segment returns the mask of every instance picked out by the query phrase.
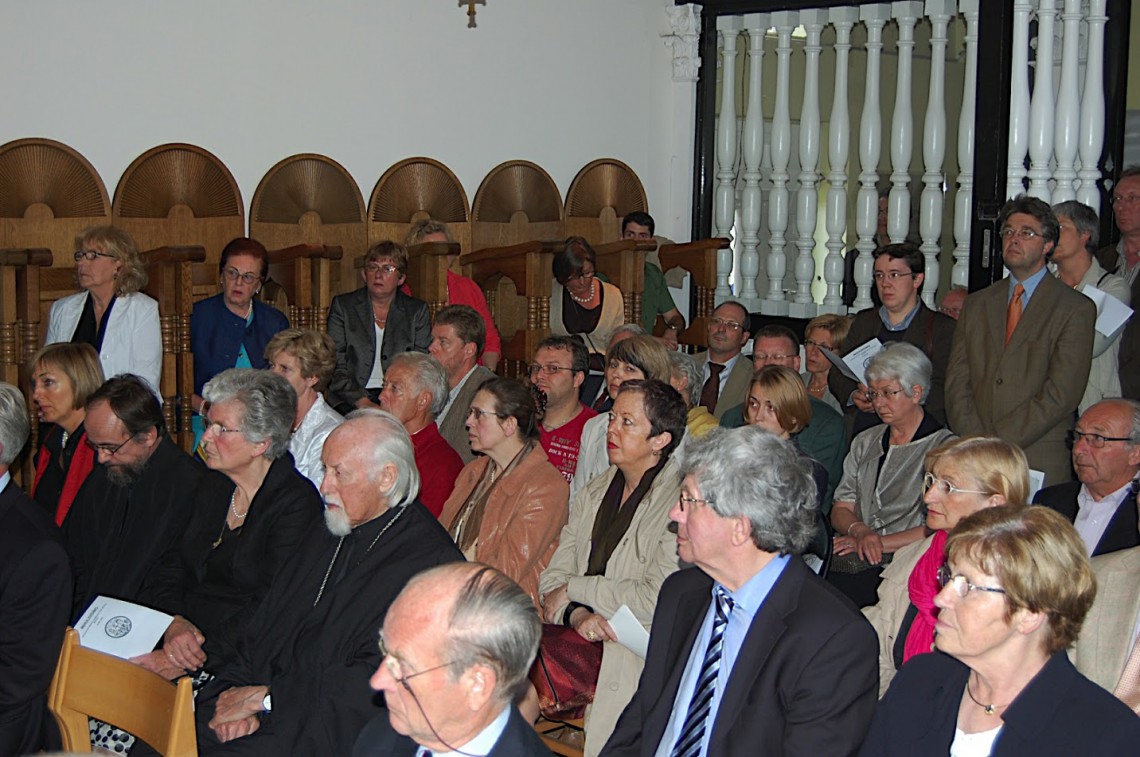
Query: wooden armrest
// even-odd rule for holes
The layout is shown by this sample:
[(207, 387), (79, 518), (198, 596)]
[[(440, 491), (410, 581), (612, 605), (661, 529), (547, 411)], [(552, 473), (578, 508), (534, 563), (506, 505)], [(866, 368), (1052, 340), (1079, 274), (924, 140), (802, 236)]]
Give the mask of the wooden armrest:
[(204, 248), (200, 246), (164, 246), (142, 252), (145, 264), (176, 263), (188, 262), (193, 263), (200, 263), (205, 261), (206, 255)]
[(468, 265), (514, 257), (535, 253), (555, 253), (566, 244), (562, 241), (541, 241), (537, 240), (510, 246), (486, 248), (462, 254), (459, 261), (463, 265)]
[(0, 265), (7, 266), (19, 266), (28, 265), (44, 267), (49, 267), (53, 265), (53, 254), (51, 250), (46, 248), (28, 248), (20, 249), (11, 248), (7, 249), (0, 249)]
[(300, 259), (317, 259), (340, 260), (343, 256), (343, 249), (339, 246), (335, 246), (300, 244), (269, 252), (270, 263), (275, 264), (294, 261)]

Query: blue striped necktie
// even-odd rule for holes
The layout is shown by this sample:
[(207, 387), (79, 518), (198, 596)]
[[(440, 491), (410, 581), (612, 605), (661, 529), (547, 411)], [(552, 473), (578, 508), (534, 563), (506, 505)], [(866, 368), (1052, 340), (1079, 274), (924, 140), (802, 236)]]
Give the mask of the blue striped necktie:
[(733, 607), (733, 601), (722, 586), (717, 586), (715, 590), (716, 611), (712, 630), (698, 679), (687, 712), (681, 733), (671, 753), (672, 757), (694, 757), (700, 754), (708, 721), (721, 663), (724, 633)]

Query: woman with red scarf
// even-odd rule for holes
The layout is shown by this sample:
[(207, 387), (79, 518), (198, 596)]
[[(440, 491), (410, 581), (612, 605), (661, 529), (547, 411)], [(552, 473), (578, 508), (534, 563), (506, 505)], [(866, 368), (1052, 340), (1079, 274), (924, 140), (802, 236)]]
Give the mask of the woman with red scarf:
[(944, 548), (949, 532), (964, 518), (984, 508), (1004, 505), (1024, 506), (1029, 496), (1028, 469), (1024, 453), (1016, 446), (997, 438), (973, 436), (955, 440), (930, 451), (925, 458), (924, 499), (927, 509), (926, 526), (932, 535), (897, 551), (891, 564), (884, 570), (878, 592), (879, 602), (862, 610), (877, 632), (880, 649), (880, 697), (885, 693), (899, 667), (913, 656), (932, 651), (934, 628), (938, 612), (933, 600), (941, 588), (936, 574), (944, 563)]

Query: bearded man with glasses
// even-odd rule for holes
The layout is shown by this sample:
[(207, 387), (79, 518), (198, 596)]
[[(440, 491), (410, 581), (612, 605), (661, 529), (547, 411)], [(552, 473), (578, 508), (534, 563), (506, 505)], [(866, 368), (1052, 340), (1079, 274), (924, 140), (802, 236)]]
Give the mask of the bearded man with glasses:
[(1073, 476), (1065, 436), (1086, 388), (1091, 365), (1096, 307), (1091, 300), (1047, 273), (1046, 258), (1058, 241), (1060, 231), (1056, 215), (1044, 201), (1023, 195), (1006, 203), (998, 216), (1004, 263), (1011, 276), (969, 296), (955, 331), (946, 382), (946, 407), (950, 428), (959, 435), (990, 435), (999, 437), (1024, 449), (1031, 469), (1043, 471), (1048, 486), (1069, 481)]

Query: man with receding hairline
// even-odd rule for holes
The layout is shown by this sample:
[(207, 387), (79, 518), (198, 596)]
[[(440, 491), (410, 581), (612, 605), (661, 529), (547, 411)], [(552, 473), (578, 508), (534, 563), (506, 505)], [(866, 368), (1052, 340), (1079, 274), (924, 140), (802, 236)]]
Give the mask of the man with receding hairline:
[(753, 374), (751, 362), (740, 354), (750, 335), (750, 315), (743, 305), (734, 301), (727, 301), (717, 306), (708, 322), (707, 330), (708, 350), (695, 356), (703, 371), (703, 385), (700, 405), (707, 408), (719, 422), (727, 409), (743, 402)]

